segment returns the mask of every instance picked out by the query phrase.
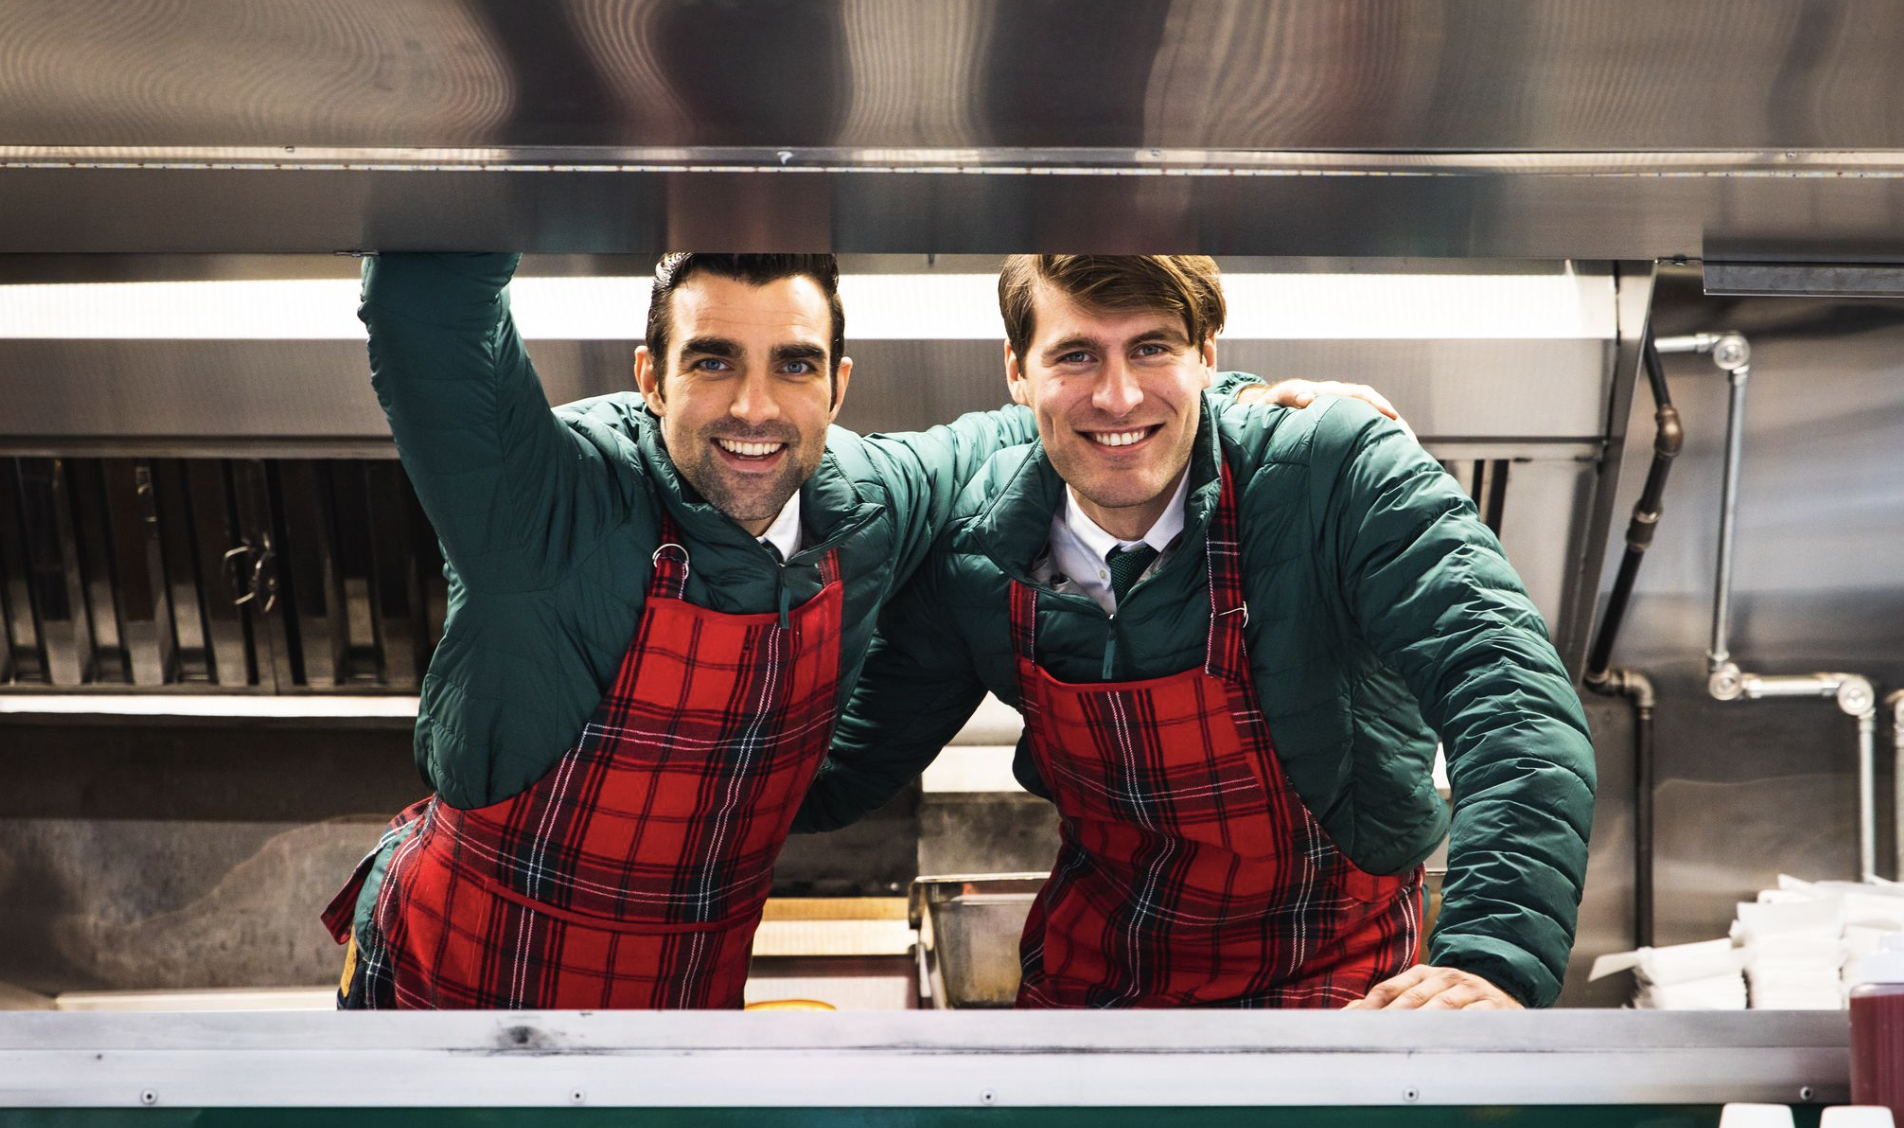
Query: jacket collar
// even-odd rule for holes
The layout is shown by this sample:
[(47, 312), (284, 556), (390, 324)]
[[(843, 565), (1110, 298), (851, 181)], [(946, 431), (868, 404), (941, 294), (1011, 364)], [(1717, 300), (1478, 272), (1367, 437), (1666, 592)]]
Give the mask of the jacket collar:
[[(1034, 440), (1028, 454), (972, 519), (958, 539), (992, 559), (1005, 573), (1028, 583), (1031, 569), (1049, 544), (1051, 521), (1064, 503), (1065, 485), (1039, 440)], [(1220, 444), (1208, 392), (1199, 409), (1198, 431), (1191, 451), (1184, 527), (1179, 544), (1203, 539), (1220, 493)]]

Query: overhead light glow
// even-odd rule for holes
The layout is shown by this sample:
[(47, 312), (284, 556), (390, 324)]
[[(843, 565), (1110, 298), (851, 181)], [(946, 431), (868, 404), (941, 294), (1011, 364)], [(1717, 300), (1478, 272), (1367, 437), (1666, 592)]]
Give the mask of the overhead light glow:
[[(1612, 339), (1616, 326), (1613, 282), (1609, 276), (1568, 273), (1542, 275), (1316, 274), (1226, 274), (1230, 339)], [(356, 317), (360, 283), (350, 279), (0, 285), (0, 339), (229, 340), (364, 340), (366, 330)], [(849, 340), (1001, 340), (995, 276), (976, 274), (849, 275), (840, 282)], [(630, 277), (524, 277), (512, 286), (512, 309), (525, 339), (639, 341), (644, 332), (649, 281)]]

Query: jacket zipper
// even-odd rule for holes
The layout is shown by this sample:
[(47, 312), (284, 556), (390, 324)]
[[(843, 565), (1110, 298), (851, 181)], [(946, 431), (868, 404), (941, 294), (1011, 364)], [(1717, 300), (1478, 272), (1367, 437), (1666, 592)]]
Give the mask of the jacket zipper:
[(776, 575), (778, 626), (783, 631), (790, 629), (791, 593), (786, 581), (788, 567), (795, 561), (816, 553), (829, 551), (865, 527), (885, 512), (885, 506), (873, 505), (866, 514), (821, 543), (807, 547), (794, 554), (793, 558), (779, 562)]

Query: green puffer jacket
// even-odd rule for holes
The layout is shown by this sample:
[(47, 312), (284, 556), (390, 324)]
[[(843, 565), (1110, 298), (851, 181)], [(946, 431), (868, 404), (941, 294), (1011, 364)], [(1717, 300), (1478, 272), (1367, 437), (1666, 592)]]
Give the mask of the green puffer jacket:
[[(1430, 962), (1480, 974), (1529, 1005), (1549, 1005), (1560, 990), (1585, 870), (1595, 773), (1592, 746), (1580, 704), (1534, 606), (1468, 498), (1418, 445), (1363, 403), (1335, 400), (1304, 411), (1204, 408), (1182, 539), (1109, 616), (1085, 596), (1049, 593), (1040, 599), (1036, 651), (1049, 674), (1068, 682), (1126, 681), (1175, 674), (1202, 662), (1209, 617), (1204, 535), (1217, 498), (1219, 441), (1238, 493), (1250, 661), (1279, 756), (1294, 788), (1348, 857), (1369, 873), (1396, 874), (1421, 863), (1450, 828), (1449, 811), (1434, 790), (1430, 770), (1438, 732), (1445, 746), (1454, 800), (1446, 900), (1428, 950)], [(966, 490), (950, 526), (910, 587), (888, 606), (876, 646), (795, 829), (829, 829), (858, 819), (924, 768), (973, 711), (987, 689), (1012, 705), (1019, 699), (1009, 632), (1008, 580), (1025, 581), (1044, 549), (1065, 488), (1038, 443), (999, 454)], [(1029, 789), (1046, 793), (1022, 744), (1015, 770)]]

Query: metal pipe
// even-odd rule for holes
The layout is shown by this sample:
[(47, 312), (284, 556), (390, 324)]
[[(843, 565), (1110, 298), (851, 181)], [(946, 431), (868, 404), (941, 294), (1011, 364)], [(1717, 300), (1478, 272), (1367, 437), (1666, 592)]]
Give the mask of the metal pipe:
[(1846, 714), (1857, 718), (1859, 726), (1858, 745), (1859, 835), (1860, 876), (1862, 880), (1873, 881), (1876, 875), (1875, 740), (1876, 694), (1872, 683), (1861, 675), (1842, 673), (1822, 673), (1806, 675), (1774, 676), (1740, 673), (1741, 696), (1748, 700), (1780, 698), (1830, 698)]
[(1654, 762), (1653, 721), (1657, 699), (1654, 685), (1643, 672), (1621, 668), (1610, 671), (1595, 690), (1604, 694), (1624, 697), (1632, 704), (1634, 713), (1635, 782), (1634, 939), (1636, 948), (1652, 946), (1654, 926), (1654, 880), (1653, 876), (1655, 767)]
[(1892, 693), (1885, 702), (1892, 712), (1894, 749), (1893, 765), (1894, 779), (1894, 849), (1897, 874), (1904, 876), (1904, 688)]
[(1655, 779), (1653, 743), (1654, 685), (1640, 670), (1610, 668), (1611, 656), (1644, 554), (1650, 546), (1663, 508), (1663, 492), (1673, 462), (1683, 442), (1683, 427), (1669, 394), (1659, 353), (1649, 333), (1642, 345), (1641, 357), (1656, 405), (1654, 455), (1640, 498), (1636, 501), (1627, 532), (1627, 546), (1596, 637), (1591, 646), (1583, 683), (1588, 690), (1600, 695), (1625, 697), (1632, 705), (1634, 720), (1634, 946), (1650, 947), (1653, 940), (1654, 910), (1653, 852), (1654, 826), (1653, 807)]
[(1859, 779), (1861, 880), (1872, 882), (1877, 879), (1875, 862), (1876, 850), (1875, 771), (1875, 707), (1858, 716), (1859, 732)]
[(1655, 346), (1660, 354), (1709, 353), (1726, 334), (1720, 333), (1699, 333), (1690, 335), (1660, 338), (1656, 339)]
[(1607, 692), (1611, 654), (1629, 602), (1643, 556), (1652, 543), (1656, 527), (1663, 510), (1663, 493), (1670, 471), (1683, 442), (1683, 429), (1677, 409), (1671, 402), (1658, 352), (1649, 338), (1640, 350), (1656, 406), (1656, 433), (1653, 458), (1644, 487), (1635, 505), (1626, 536), (1627, 545), (1598, 632), (1590, 650), (1583, 684), (1595, 692)]
[[(1840, 673), (1772, 676), (1743, 672), (1729, 654), (1729, 618), (1738, 486), (1742, 456), (1745, 398), (1750, 375), (1750, 345), (1741, 334), (1721, 332), (1660, 339), (1655, 345), (1661, 353), (1709, 352), (1715, 365), (1728, 373), (1730, 389), (1711, 640), (1708, 653), (1709, 693), (1718, 700), (1785, 698), (1831, 698), (1843, 712), (1858, 719), (1859, 827), (1858, 834), (1860, 877), (1867, 882), (1876, 879), (1875, 738), (1876, 695), (1871, 682), (1860, 675)], [(1894, 818), (1904, 830), (1904, 784), (1900, 784)], [(1899, 874), (1904, 876), (1904, 841), (1901, 837), (1898, 850)], [(1899, 744), (1898, 765), (1904, 770), (1904, 744)]]
[(1719, 533), (1711, 643), (1708, 653), (1708, 673), (1716, 673), (1729, 664), (1729, 629), (1734, 535), (1736, 524), (1737, 493), (1741, 462), (1746, 388), (1750, 373), (1749, 364), (1729, 372), (1731, 385), (1721, 504), (1721, 522)]

